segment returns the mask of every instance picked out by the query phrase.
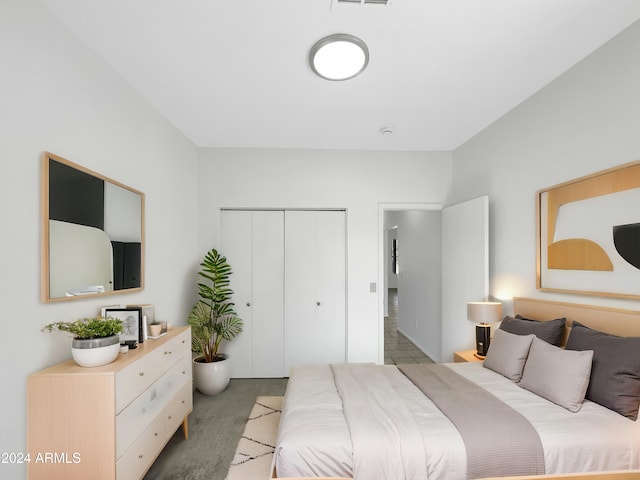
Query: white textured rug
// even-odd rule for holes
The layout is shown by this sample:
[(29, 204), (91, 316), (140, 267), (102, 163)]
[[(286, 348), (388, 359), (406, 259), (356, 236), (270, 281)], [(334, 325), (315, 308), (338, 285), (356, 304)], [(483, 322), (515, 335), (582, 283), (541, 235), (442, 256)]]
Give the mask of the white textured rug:
[(256, 401), (250, 413), (249, 418), (242, 436), (240, 440), (227, 475), (226, 480), (266, 480), (272, 477), (270, 472), (283, 400), (282, 396), (259, 396)]

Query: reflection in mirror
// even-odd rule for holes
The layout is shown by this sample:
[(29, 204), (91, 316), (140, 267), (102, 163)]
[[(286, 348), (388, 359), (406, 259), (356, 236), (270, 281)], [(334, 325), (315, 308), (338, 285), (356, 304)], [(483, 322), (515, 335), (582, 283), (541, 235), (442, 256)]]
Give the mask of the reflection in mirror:
[(42, 301), (60, 301), (89, 296), (104, 295), (142, 290), (144, 283), (144, 194), (140, 192), (50, 153), (45, 153), (43, 157), (43, 183)]

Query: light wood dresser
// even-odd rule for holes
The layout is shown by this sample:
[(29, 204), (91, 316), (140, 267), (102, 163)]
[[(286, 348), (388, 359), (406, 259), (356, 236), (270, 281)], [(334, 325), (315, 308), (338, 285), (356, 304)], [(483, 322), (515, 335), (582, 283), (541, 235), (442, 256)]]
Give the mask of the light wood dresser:
[(27, 451), (30, 457), (27, 469), (29, 480), (74, 480), (101, 479), (133, 480), (142, 478), (167, 442), (182, 424), (185, 440), (188, 436), (188, 416), (193, 406), (191, 338), (190, 327), (176, 327), (159, 339), (149, 339), (128, 353), (119, 355), (115, 362), (105, 366), (90, 368), (79, 367), (71, 360), (56, 365), (29, 376), (27, 390)]

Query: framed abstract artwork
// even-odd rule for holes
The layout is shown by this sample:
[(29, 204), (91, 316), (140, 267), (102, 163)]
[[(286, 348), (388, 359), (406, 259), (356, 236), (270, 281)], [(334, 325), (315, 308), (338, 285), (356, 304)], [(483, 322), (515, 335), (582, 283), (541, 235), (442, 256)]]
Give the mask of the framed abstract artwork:
[(622, 165), (542, 190), (537, 191), (537, 288), (541, 290), (615, 297), (640, 299), (640, 161)]

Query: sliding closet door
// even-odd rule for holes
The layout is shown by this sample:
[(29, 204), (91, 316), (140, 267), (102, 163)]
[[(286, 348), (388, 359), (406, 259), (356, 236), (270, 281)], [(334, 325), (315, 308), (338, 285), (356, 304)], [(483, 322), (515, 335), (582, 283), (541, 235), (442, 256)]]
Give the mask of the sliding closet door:
[(322, 364), (346, 361), (346, 235), (345, 212), (325, 211), (316, 213), (316, 249), (315, 253), (316, 273), (316, 292), (318, 303), (316, 311), (316, 324), (319, 329), (316, 339), (316, 362)]
[(287, 376), (291, 366), (346, 361), (346, 238), (345, 211), (238, 211), (230, 210), (221, 212), (221, 235), (220, 252), (226, 256), (233, 270), (231, 282), (237, 312), (244, 322), (244, 331), (230, 342), (224, 344), (222, 350), (230, 356), (232, 378), (279, 377)]
[(229, 356), (229, 364), (232, 378), (246, 378), (252, 376), (253, 354), (253, 327), (252, 310), (250, 306), (253, 295), (253, 265), (252, 250), (253, 238), (252, 211), (221, 211), (221, 236), (220, 245), (218, 249), (220, 254), (226, 257), (232, 269), (231, 286), (234, 292), (232, 300), (235, 304), (238, 315), (243, 321), (243, 331), (230, 342), (222, 341), (221, 351)]
[(223, 342), (222, 351), (230, 356), (231, 376), (235, 378), (270, 377), (285, 377), (284, 364), (284, 337), (283, 328), (284, 306), (284, 213), (280, 211), (221, 211), (221, 232), (220, 253), (226, 256), (232, 268), (231, 287), (234, 291), (233, 301), (238, 315), (244, 322), (243, 332), (230, 342)]
[(315, 226), (315, 217), (313, 212), (297, 211), (288, 211), (285, 215), (285, 362), (285, 369), (288, 373), (292, 366), (316, 363), (316, 351), (315, 347), (317, 332), (316, 318), (317, 302), (315, 287), (315, 268), (314, 253), (316, 245)]
[(285, 372), (298, 365), (338, 362), (345, 362), (346, 324), (346, 252), (345, 213), (341, 211), (286, 211), (285, 216)]
[(270, 377), (282, 377), (286, 376), (284, 369), (284, 211), (255, 211), (253, 215), (253, 336), (253, 377), (263, 378)]

